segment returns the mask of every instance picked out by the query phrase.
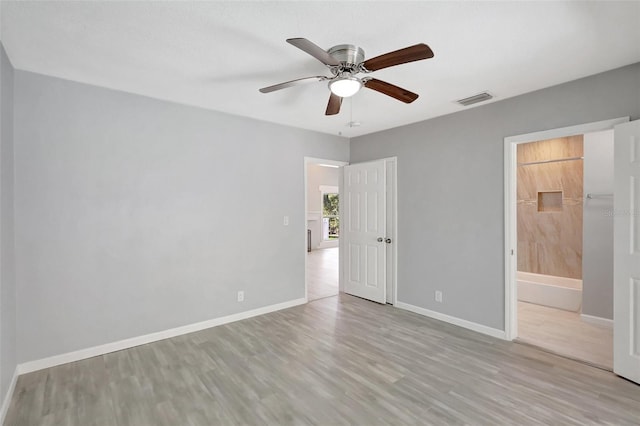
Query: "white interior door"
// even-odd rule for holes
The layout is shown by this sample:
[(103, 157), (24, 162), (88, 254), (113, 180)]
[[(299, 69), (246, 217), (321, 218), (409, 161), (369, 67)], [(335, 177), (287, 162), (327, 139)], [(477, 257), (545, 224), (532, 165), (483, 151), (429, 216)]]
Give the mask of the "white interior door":
[(344, 292), (380, 303), (386, 303), (386, 245), (385, 241), (386, 217), (386, 177), (385, 160), (344, 166), (344, 218), (346, 223), (342, 224), (341, 235), (346, 239), (345, 267), (346, 271)]
[(615, 126), (614, 169), (614, 247), (614, 372), (630, 380), (640, 383), (640, 120)]

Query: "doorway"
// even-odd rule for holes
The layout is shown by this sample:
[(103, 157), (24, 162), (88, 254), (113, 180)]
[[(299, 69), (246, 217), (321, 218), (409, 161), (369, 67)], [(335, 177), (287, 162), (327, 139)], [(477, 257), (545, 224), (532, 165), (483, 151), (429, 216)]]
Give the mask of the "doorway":
[(305, 158), (305, 207), (306, 211), (305, 232), (306, 237), (305, 256), (305, 293), (307, 300), (311, 301), (338, 295), (339, 291), (340, 237), (340, 184), (342, 173), (342, 167), (348, 163), (323, 159)]
[(613, 366), (613, 221), (604, 212), (613, 208), (613, 125), (628, 120), (620, 119), (505, 138), (505, 188), (506, 246), (505, 328), (509, 339), (527, 343), (558, 354), (611, 370)]

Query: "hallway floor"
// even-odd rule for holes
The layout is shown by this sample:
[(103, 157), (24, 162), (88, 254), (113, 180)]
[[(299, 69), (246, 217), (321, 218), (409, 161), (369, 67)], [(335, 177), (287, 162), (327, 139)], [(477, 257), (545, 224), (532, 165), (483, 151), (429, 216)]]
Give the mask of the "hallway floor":
[(566, 311), (525, 302), (518, 302), (518, 340), (528, 343), (564, 356), (584, 361), (609, 370), (613, 368), (613, 328), (597, 325), (583, 321), (579, 313)]
[(331, 296), (337, 295), (339, 291), (338, 285), (339, 255), (339, 248), (335, 247), (336, 248), (318, 249), (307, 253), (307, 275), (308, 297), (309, 301)]

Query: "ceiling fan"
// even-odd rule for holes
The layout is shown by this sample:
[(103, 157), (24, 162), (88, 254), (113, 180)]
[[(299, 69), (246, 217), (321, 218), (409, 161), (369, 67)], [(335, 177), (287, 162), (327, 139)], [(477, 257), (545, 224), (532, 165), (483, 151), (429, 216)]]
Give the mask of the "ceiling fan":
[(353, 96), (363, 87), (376, 91), (406, 103), (410, 103), (418, 99), (418, 94), (411, 92), (387, 82), (370, 77), (356, 77), (360, 73), (367, 74), (381, 69), (410, 62), (432, 58), (434, 54), (427, 44), (418, 44), (378, 56), (364, 61), (365, 54), (363, 49), (355, 45), (345, 44), (335, 46), (326, 51), (305, 38), (292, 38), (285, 41), (311, 55), (327, 66), (333, 75), (329, 77), (325, 76), (313, 76), (289, 81), (259, 89), (263, 94), (306, 83), (318, 81), (329, 81), (328, 85), (331, 92), (325, 115), (334, 115), (339, 113), (343, 98)]

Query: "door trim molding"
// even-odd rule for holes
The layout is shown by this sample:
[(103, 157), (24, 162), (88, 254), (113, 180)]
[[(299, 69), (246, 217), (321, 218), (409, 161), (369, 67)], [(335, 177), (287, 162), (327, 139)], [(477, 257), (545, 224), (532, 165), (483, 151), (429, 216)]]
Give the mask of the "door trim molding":
[(516, 279), (517, 265), (517, 212), (516, 208), (517, 198), (516, 192), (517, 180), (517, 148), (518, 144), (595, 132), (612, 129), (615, 125), (631, 121), (629, 116), (612, 119), (547, 130), (512, 136), (504, 138), (504, 231), (505, 238), (504, 242), (505, 288), (504, 312), (505, 336), (507, 340), (514, 340), (517, 336), (517, 283)]
[(2, 403), (2, 407), (0, 409), (0, 425), (3, 425), (10, 406), (17, 382), (18, 377), (19, 375), (18, 371), (18, 367), (16, 366), (10, 383)]
[(398, 286), (397, 259), (398, 237), (398, 196), (397, 198), (398, 193), (397, 188), (398, 164), (397, 157), (384, 158), (385, 163), (390, 162), (394, 163), (393, 172), (393, 193), (392, 210), (393, 214), (392, 229), (391, 256), (392, 257), (391, 262), (393, 268), (392, 299), (392, 303), (394, 306), (398, 303), (397, 292)]

